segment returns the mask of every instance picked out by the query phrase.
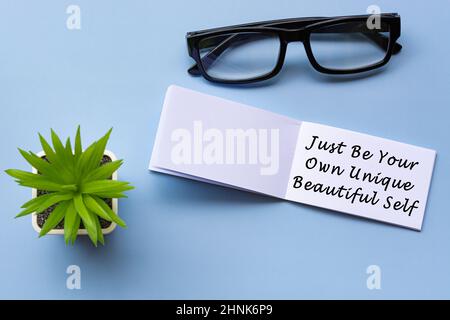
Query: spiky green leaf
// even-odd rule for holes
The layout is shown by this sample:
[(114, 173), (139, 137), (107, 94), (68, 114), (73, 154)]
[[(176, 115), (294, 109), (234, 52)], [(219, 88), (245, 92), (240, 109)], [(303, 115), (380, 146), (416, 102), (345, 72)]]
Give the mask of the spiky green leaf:
[(71, 233), (72, 233), (70, 241), (71, 241), (72, 245), (73, 245), (78, 235), (78, 231), (80, 227), (81, 219), (79, 215), (76, 215), (76, 220)]
[(113, 174), (113, 173), (117, 171), (123, 163), (123, 160), (118, 160), (110, 162), (104, 164), (90, 172), (82, 182), (86, 182), (98, 180), (102, 180), (110, 178)]
[(51, 129), (51, 136), (53, 147), (53, 148), (55, 151), (55, 155), (60, 157), (62, 163), (64, 163), (66, 159), (65, 160), (66, 151), (65, 153), (66, 150), (60, 139), (53, 129)]
[(64, 201), (60, 203), (59, 203), (47, 218), (39, 234), (39, 237), (41, 237), (47, 234), (47, 233), (58, 225), (64, 217), (66, 213), (68, 207), (71, 203), (71, 201)]
[(19, 151), (26, 161), (41, 174), (56, 182), (59, 182), (65, 184), (66, 182), (63, 178), (58, 172), (58, 170), (48, 162), (43, 159), (32, 152), (27, 152), (19, 148)]
[(85, 204), (88, 209), (104, 219), (108, 221), (112, 221), (111, 217), (109, 216), (107, 212), (105, 212), (103, 208), (90, 196), (86, 194), (84, 195), (83, 196), (83, 200)]
[(80, 216), (82, 220), (90, 238), (94, 245), (97, 245), (97, 235), (96, 224), (93, 218), (93, 216), (88, 210), (85, 205), (81, 194), (76, 194), (74, 198), (74, 205), (76, 210)]
[(76, 134), (75, 143), (75, 152), (74, 154), (76, 162), (82, 154), (82, 146), (81, 139), (80, 126), (78, 126)]
[(63, 177), (65, 181), (72, 180), (73, 180), (73, 175), (67, 167), (64, 161), (65, 157), (65, 155), (60, 153), (55, 153), (48, 142), (45, 139), (40, 133), (39, 136), (45, 155), (46, 156), (48, 161), (58, 170), (59, 174)]
[(79, 181), (82, 181), (82, 179), (88, 172), (88, 167), (91, 159), (94, 153), (96, 142), (95, 142), (89, 146), (86, 150), (84, 150), (77, 161), (76, 166), (76, 171), (78, 175)]
[(79, 217), (76, 211), (74, 206), (73, 201), (70, 201), (68, 206), (66, 209), (64, 224), (64, 234), (65, 244), (69, 244), (71, 241), (76, 224), (77, 217)]
[(39, 138), (43, 149), (46, 156), (49, 162), (50, 162), (53, 164), (57, 165), (57, 157), (55, 153), (48, 142), (46, 140), (41, 134), (39, 134)]
[(53, 194), (46, 194), (32, 199), (24, 204), (21, 208), (25, 209), (17, 215), (16, 218), (24, 216), (32, 213), (37, 211), (40, 206), (53, 196)]
[(65, 185), (55, 182), (44, 176), (39, 174), (35, 174), (21, 170), (13, 169), (9, 169), (4, 171), (9, 175), (17, 179), (18, 184), (24, 186), (34, 188), (41, 190), (50, 191), (76, 191), (77, 189), (76, 185)]
[(106, 146), (112, 131), (112, 127), (105, 135), (96, 142), (93, 151), (86, 168), (87, 172), (90, 172), (99, 166), (104, 154)]
[(107, 205), (104, 200), (98, 197), (94, 196), (92, 197), (103, 210), (110, 218), (110, 219), (118, 225), (124, 228), (126, 228), (126, 225), (124, 221)]
[(92, 181), (84, 183), (81, 188), (81, 192), (88, 194), (93, 194), (101, 196), (108, 193), (120, 193), (126, 191), (134, 189), (128, 182), (117, 181), (113, 180), (95, 180), (97, 181)]
[(31, 180), (35, 178), (41, 178), (43, 177), (39, 175), (21, 170), (15, 169), (9, 169), (4, 171), (12, 177), (19, 180)]
[(72, 155), (73, 157), (72, 147), (70, 138), (69, 136), (66, 140), (65, 147), (66, 153)]
[(95, 215), (93, 215), (96, 223), (97, 237), (98, 241), (103, 245), (104, 245), (104, 238), (101, 225), (99, 219), (99, 217)]
[(72, 150), (72, 146), (70, 138), (67, 138), (65, 145), (65, 150), (67, 161), (67, 166), (71, 168), (70, 169), (72, 173), (73, 176), (74, 174), (75, 166), (74, 168), (75, 162), (75, 157)]
[(44, 194), (33, 198), (22, 205), (21, 208), (27, 208), (31, 206), (36, 206), (36, 208), (39, 206), (38, 203), (42, 202), (51, 197), (52, 197), (54, 193), (47, 193), (49, 194)]
[(38, 214), (44, 211), (48, 208), (60, 202), (73, 199), (73, 195), (69, 193), (50, 193), (38, 197), (26, 203), (27, 207), (21, 212), (16, 216), (16, 218), (24, 216), (34, 212), (38, 213)]
[(123, 193), (100, 193), (98, 194), (93, 194), (91, 195), (95, 195), (105, 199), (117, 199), (128, 198), (128, 196)]
[(77, 187), (75, 184), (69, 185), (63, 185), (56, 183), (54, 183), (50, 181), (43, 177), (39, 177), (41, 178), (36, 178), (28, 180), (19, 180), (17, 181), (19, 185), (23, 186), (51, 192), (60, 191), (64, 192), (68, 192), (72, 191), (73, 192), (77, 191)]
[(53, 147), (54, 151), (55, 149), (55, 154), (56, 160), (58, 164), (66, 173), (68, 175), (73, 178), (73, 171), (74, 169), (72, 165), (72, 155), (71, 150), (67, 150), (58, 136), (52, 128), (51, 130), (51, 136)]

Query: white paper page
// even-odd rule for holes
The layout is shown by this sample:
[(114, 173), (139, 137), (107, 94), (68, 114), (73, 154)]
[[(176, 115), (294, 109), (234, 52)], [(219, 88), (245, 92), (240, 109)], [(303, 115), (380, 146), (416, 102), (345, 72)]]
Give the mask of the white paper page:
[(280, 198), (284, 198), (286, 181), (288, 178), (297, 140), (300, 121), (260, 109), (176, 86), (170, 86), (167, 91), (151, 158), (149, 169), (166, 173), (216, 184), (231, 186), (243, 190), (247, 190)]
[[(417, 230), (421, 230), (436, 152), (431, 150), (337, 128), (306, 122), (302, 122), (298, 137), (297, 144), (286, 192), (286, 199), (297, 202), (334, 210), (410, 228)], [(369, 178), (375, 179), (370, 183)]]

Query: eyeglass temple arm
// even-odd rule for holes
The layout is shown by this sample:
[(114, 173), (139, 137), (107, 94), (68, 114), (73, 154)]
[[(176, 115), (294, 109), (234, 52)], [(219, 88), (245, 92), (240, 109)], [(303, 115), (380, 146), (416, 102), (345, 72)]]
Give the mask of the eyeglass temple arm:
[[(241, 34), (237, 34), (229, 36), (225, 36), (223, 41), (219, 40), (217, 45), (201, 59), (205, 68), (211, 65), (225, 50), (231, 46), (244, 42), (251, 39), (254, 39), (255, 35), (250, 36)], [(382, 34), (378, 32), (375, 33), (369, 32), (370, 33), (362, 32), (363, 36), (364, 35), (374, 42), (383, 49), (387, 49), (389, 45), (389, 38)], [(192, 75), (201, 75), (197, 62), (188, 69), (188, 73)], [(393, 47), (393, 54), (396, 54), (401, 51), (402, 45), (396, 42)]]
[[(343, 32), (358, 32), (358, 31), (368, 38), (376, 44), (381, 48), (385, 50), (389, 47), (389, 43), (390, 39), (386, 35), (382, 34), (383, 30), (368, 30), (370, 32), (363, 32), (367, 30), (367, 28), (366, 23), (362, 23), (358, 24), (355, 24), (352, 28), (347, 25), (333, 25), (320, 30), (314, 32), (332, 33), (332, 32), (336, 33)], [(403, 46), (396, 41), (393, 46), (392, 54), (396, 54), (400, 52)]]
[[(374, 42), (380, 47), (383, 49), (388, 49), (390, 38), (380, 33), (363, 33), (363, 35), (367, 37)], [(402, 45), (397, 42), (395, 42), (393, 46), (392, 54), (396, 54), (400, 52), (402, 48)]]
[[(217, 45), (213, 44), (214, 48), (202, 57), (201, 58), (204, 68), (208, 68), (225, 50), (234, 45), (238, 45), (238, 44), (247, 42), (255, 39), (255, 34), (251, 35), (241, 34), (235, 34), (230, 36), (226, 34), (223, 38), (224, 40), (220, 39), (217, 41)], [(200, 71), (197, 62), (188, 69), (188, 73), (192, 75), (200, 75)]]

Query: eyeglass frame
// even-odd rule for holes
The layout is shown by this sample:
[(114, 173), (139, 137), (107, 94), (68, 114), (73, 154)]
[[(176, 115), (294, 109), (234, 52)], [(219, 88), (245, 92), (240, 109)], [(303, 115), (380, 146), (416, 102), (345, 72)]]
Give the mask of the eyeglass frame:
[[(310, 39), (311, 33), (324, 27), (351, 22), (361, 22), (366, 21), (374, 15), (361, 15), (329, 17), (310, 17), (283, 19), (250, 23), (202, 30), (190, 32), (186, 33), (186, 37), (188, 48), (188, 54), (197, 62), (187, 72), (192, 75), (201, 75), (207, 80), (213, 82), (227, 84), (245, 84), (267, 80), (276, 76), (281, 70), (284, 64), (288, 44), (292, 42), (302, 42), (304, 46), (308, 59), (315, 70), (325, 74), (340, 75), (361, 73), (382, 67), (388, 63), (393, 54), (397, 54), (403, 47), (397, 42), (401, 33), (401, 17), (396, 13), (383, 13), (378, 15), (383, 23), (389, 24), (389, 37), (385, 57), (380, 61), (367, 66), (350, 69), (334, 69), (325, 67), (319, 64), (314, 56), (311, 46)], [(210, 76), (203, 66), (202, 58), (200, 54), (199, 44), (201, 40), (212, 37), (233, 33), (247, 33), (245, 32), (263, 33), (277, 36), (280, 41), (280, 45), (279, 52), (276, 64), (272, 71), (260, 76), (244, 79), (222, 79)], [(289, 29), (288, 26), (297, 26), (297, 28)]]

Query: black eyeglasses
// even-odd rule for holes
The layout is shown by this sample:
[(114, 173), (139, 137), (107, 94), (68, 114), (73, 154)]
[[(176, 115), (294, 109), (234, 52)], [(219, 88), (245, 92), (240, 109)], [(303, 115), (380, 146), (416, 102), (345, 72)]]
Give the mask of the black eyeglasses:
[(350, 74), (368, 71), (384, 66), (390, 59), (392, 55), (398, 53), (403, 47), (395, 41), (400, 37), (401, 25), (401, 20), (399, 15), (395, 13), (384, 13), (374, 17), (370, 15), (331, 17), (299, 18), (268, 21), (211, 29), (187, 33), (187, 39), (189, 54), (197, 63), (187, 71), (192, 75), (201, 75), (209, 81), (234, 84), (255, 82), (264, 80), (274, 77), (281, 69), (284, 61), (288, 43), (296, 41), (303, 42), (309, 61), (317, 71), (328, 74)]

